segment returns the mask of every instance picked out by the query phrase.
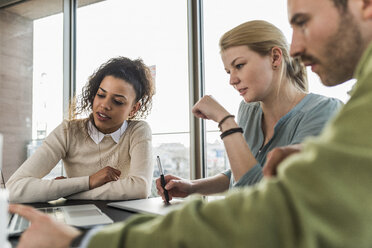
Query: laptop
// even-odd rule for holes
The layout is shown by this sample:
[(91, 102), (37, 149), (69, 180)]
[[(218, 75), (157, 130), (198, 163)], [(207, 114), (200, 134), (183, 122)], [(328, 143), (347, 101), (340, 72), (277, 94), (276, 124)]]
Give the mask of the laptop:
[(136, 200), (132, 200), (108, 203), (107, 206), (129, 211), (137, 213), (147, 213), (161, 215), (165, 215), (171, 211), (172, 211), (179, 208), (183, 205), (184, 200), (183, 199), (173, 198), (170, 202), (169, 204), (165, 203), (161, 197), (153, 197), (155, 198), (151, 198)]
[[(59, 206), (48, 207), (44, 208), (38, 208), (38, 210), (43, 212), (54, 218), (58, 221), (60, 221), (69, 225), (81, 228), (88, 228), (97, 225), (101, 225), (110, 224), (114, 221), (105, 214), (97, 207), (93, 204), (85, 204), (83, 205)], [(29, 221), (22, 217), (17, 214), (14, 214), (10, 216), (8, 227), (8, 236), (18, 236), (29, 227)]]

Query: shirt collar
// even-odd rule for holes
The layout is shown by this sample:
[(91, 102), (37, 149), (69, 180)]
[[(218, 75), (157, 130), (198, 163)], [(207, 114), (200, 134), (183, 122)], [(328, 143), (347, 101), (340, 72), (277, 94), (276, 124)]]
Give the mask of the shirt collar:
[(105, 136), (111, 136), (113, 140), (117, 143), (119, 142), (120, 138), (127, 128), (128, 126), (128, 122), (125, 120), (120, 128), (114, 132), (109, 134), (104, 134), (97, 129), (90, 120), (88, 123), (88, 131), (89, 135), (96, 144), (99, 144)]

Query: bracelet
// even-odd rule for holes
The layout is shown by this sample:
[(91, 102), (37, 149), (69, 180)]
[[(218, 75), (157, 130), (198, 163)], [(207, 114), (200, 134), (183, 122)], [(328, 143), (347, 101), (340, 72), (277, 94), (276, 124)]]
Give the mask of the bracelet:
[(238, 132), (243, 133), (243, 129), (240, 127), (236, 128), (229, 129), (225, 131), (220, 135), (221, 139), (222, 139), (227, 136), (234, 133)]
[(229, 118), (235, 118), (235, 116), (234, 115), (230, 115), (230, 114), (226, 116), (218, 123), (218, 127), (221, 131), (221, 126), (223, 123), (225, 121)]

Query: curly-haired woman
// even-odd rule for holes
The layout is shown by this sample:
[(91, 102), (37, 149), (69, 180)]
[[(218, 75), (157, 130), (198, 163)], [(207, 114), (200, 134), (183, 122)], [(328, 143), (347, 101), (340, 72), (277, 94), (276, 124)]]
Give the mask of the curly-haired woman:
[[(150, 192), (153, 168), (152, 159), (151, 129), (147, 123), (136, 119), (146, 116), (150, 110), (154, 88), (150, 71), (140, 59), (134, 61), (124, 57), (112, 58), (100, 67), (89, 79), (83, 90), (80, 105), (75, 109), (77, 113), (88, 113), (89, 117), (84, 119), (64, 120), (45, 140), (41, 146), (12, 176), (6, 184), (10, 192), (10, 202), (32, 202), (49, 201), (62, 197), (73, 199), (121, 200), (147, 197)], [(59, 177), (53, 180), (41, 179), (52, 170), (62, 158), (67, 177)]]

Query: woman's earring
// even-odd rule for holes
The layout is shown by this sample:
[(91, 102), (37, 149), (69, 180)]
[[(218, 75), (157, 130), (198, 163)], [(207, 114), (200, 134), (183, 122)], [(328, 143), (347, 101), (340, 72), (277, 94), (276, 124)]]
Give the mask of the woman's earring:
[(276, 67), (278, 66), (274, 65), (271, 67), (275, 70), (278, 68)]

